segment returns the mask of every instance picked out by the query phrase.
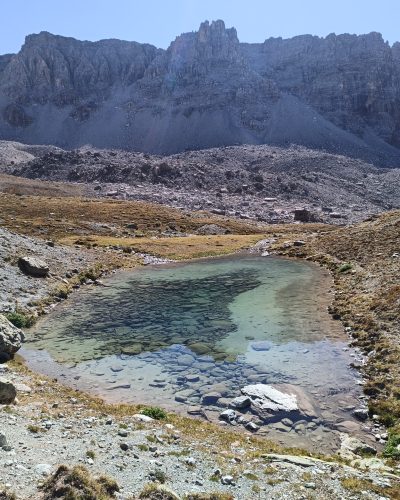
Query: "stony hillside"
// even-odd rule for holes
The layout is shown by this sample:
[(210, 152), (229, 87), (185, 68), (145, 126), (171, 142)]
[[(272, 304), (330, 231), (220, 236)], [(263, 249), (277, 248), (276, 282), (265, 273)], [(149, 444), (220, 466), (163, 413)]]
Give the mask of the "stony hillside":
[(206, 150), (186, 152), (165, 157), (117, 150), (96, 150), (88, 148), (73, 151), (51, 150), (29, 161), (23, 161), (19, 164), (0, 163), (0, 170), (22, 177), (88, 184), (94, 195), (146, 200), (197, 210), (207, 210), (219, 214), (270, 222), (292, 221), (295, 207), (307, 207), (315, 220), (343, 223), (363, 219), (370, 214), (400, 206), (399, 169), (388, 169), (378, 168), (359, 160), (300, 147), (282, 148), (267, 146), (236, 146)]
[(90, 144), (104, 148), (120, 148), (161, 154), (237, 144), (301, 145), (362, 158), (380, 165), (397, 166), (400, 160), (400, 54), (399, 44), (390, 47), (377, 32), (360, 36), (331, 34), (324, 39), (307, 35), (287, 40), (269, 39), (261, 44), (240, 43), (235, 28), (226, 29), (222, 21), (202, 23), (198, 31), (179, 35), (166, 51), (150, 45), (114, 40), (85, 42), (44, 32), (26, 37), (25, 43), (18, 54), (0, 56), (0, 138), (31, 143), (47, 143), (69, 148)]

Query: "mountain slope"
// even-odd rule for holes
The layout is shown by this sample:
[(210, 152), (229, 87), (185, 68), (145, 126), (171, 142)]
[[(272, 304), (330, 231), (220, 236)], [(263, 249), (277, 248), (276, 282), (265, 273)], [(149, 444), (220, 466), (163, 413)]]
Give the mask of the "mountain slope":
[(0, 56), (0, 138), (31, 143), (51, 143), (68, 149), (88, 144), (104, 148), (120, 148), (162, 154), (176, 153), (186, 150), (240, 144), (267, 144), (282, 145), (297, 144), (361, 158), (383, 166), (398, 166), (400, 161), (400, 50), (397, 43), (391, 48), (379, 34), (330, 36), (321, 38), (306, 35), (288, 40), (268, 39), (262, 44), (240, 44), (235, 28), (226, 29), (222, 21), (203, 23), (198, 31), (178, 36), (165, 51), (149, 45), (115, 40), (83, 42), (46, 33), (28, 36), (20, 52), (15, 56)]

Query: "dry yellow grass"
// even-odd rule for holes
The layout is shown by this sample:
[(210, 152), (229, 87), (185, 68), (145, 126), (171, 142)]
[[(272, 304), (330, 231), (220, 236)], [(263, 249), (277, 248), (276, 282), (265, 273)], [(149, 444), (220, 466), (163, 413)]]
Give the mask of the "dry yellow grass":
[[(192, 233), (205, 224), (217, 224), (236, 234), (260, 233), (263, 229), (254, 225), (214, 216), (204, 213), (188, 213), (169, 207), (142, 202), (72, 197), (21, 196), (4, 192), (0, 197), (0, 212), (6, 227), (24, 234), (57, 240), (72, 234), (88, 235), (93, 234), (116, 236), (128, 236), (137, 232), (158, 234), (163, 231), (169, 230)], [(138, 229), (132, 228), (133, 223)]]
[(167, 237), (161, 238), (122, 238), (102, 236), (92, 236), (85, 238), (80, 238), (76, 236), (71, 236), (61, 239), (60, 243), (67, 245), (75, 244), (77, 243), (89, 246), (108, 247), (117, 246), (123, 248), (130, 248), (136, 252), (149, 253), (156, 256), (177, 260), (181, 260), (227, 254), (235, 252), (252, 246), (264, 236), (261, 234), (252, 234), (248, 235), (230, 235), (208, 236)]
[(367, 353), (372, 353), (362, 370), (368, 379), (364, 390), (371, 398), (369, 403), (371, 412), (379, 414), (383, 423), (394, 428), (394, 432), (400, 433), (400, 287), (399, 283), (400, 269), (400, 211), (393, 211), (356, 225), (340, 229), (311, 239), (306, 246), (299, 248), (281, 249), (281, 252), (294, 256), (315, 260), (328, 267), (332, 272), (335, 280), (336, 296), (331, 312), (347, 326), (352, 328), (356, 344)]
[(0, 174), (0, 192), (20, 196), (24, 195), (33, 196), (47, 196), (45, 197), (56, 196), (60, 197), (69, 196), (85, 196), (89, 190), (82, 184), (77, 184), (36, 180), (23, 178), (4, 174)]

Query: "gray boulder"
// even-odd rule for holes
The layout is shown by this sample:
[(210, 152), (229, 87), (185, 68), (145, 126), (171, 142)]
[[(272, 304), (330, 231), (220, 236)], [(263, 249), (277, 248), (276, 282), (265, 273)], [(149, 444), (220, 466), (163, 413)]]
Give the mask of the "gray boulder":
[(348, 435), (342, 434), (341, 438), (342, 440), (339, 455), (344, 458), (353, 459), (355, 455), (365, 456), (366, 455), (376, 455), (378, 450), (371, 445), (359, 440), (358, 438)]
[(23, 332), (12, 324), (5, 316), (0, 314), (0, 355), (4, 356), (5, 354), (11, 358), (20, 348), (24, 340), (24, 336)]
[(296, 418), (301, 418), (312, 419), (318, 416), (316, 408), (308, 395), (299, 387), (288, 384), (271, 385), (263, 384), (255, 384), (244, 387), (241, 391), (243, 395), (249, 397), (251, 400), (252, 409), (264, 420), (269, 420), (278, 418), (282, 418), (289, 414)]
[(272, 343), (268, 341), (259, 341), (255, 342), (252, 342), (251, 344), (251, 348), (256, 351), (267, 351), (271, 349), (272, 345)]
[(231, 425), (235, 425), (236, 424), (237, 416), (236, 412), (234, 410), (230, 409), (224, 411), (219, 415), (219, 419), (223, 420), (231, 424)]
[(49, 272), (49, 268), (47, 264), (43, 261), (36, 257), (30, 256), (24, 256), (19, 258), (18, 265), (22, 272), (30, 276), (37, 277), (46, 277)]
[(197, 229), (196, 234), (201, 235), (214, 235), (229, 234), (230, 232), (229, 230), (225, 228), (215, 224), (206, 224)]
[(242, 389), (242, 393), (246, 396), (250, 397), (255, 405), (263, 409), (269, 410), (275, 413), (281, 411), (289, 412), (298, 410), (297, 397), (293, 394), (285, 393), (277, 389), (270, 385), (264, 384), (255, 384), (253, 385), (248, 385)]
[(16, 397), (17, 393), (17, 391), (14, 385), (8, 380), (4, 378), (0, 378), (0, 404), (9, 404), (13, 403)]
[(316, 214), (305, 208), (296, 208), (293, 212), (295, 221), (306, 222), (304, 223), (311, 222), (318, 222), (321, 220), (320, 219)]
[(230, 408), (241, 409), (239, 410), (245, 409), (251, 406), (251, 399), (247, 396), (239, 396), (235, 398), (229, 403)]

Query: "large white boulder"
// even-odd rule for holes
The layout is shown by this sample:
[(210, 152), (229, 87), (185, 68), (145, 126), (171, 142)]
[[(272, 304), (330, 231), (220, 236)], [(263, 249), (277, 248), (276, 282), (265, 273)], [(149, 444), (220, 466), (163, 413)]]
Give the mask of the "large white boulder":
[(270, 385), (266, 384), (255, 384), (246, 386), (241, 391), (243, 395), (251, 398), (251, 406), (259, 415), (262, 419), (277, 418), (284, 417), (284, 415), (289, 413), (298, 418), (303, 417), (307, 419), (316, 418), (318, 413), (310, 397), (299, 387), (289, 384)]

